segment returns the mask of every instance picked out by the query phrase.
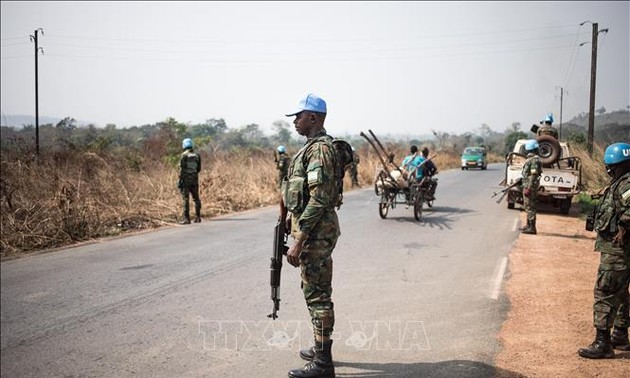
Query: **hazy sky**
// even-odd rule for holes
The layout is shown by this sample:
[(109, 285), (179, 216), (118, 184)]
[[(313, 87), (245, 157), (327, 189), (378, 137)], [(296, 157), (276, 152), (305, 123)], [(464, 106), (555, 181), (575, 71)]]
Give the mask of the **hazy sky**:
[(38, 41), (45, 53), (39, 56), (39, 116), (70, 117), (103, 126), (111, 122), (119, 127), (157, 123), (171, 116), (182, 122), (200, 123), (211, 118), (224, 118), (231, 129), (255, 123), (268, 132), (275, 120), (293, 121), (285, 116), (305, 93), (315, 92), (328, 102), (327, 130), (334, 135), (353, 134), (371, 129), (378, 133), (427, 134), (433, 129), (456, 134), (478, 130), (483, 123), (500, 132), (520, 121), (526, 129), (550, 112), (560, 119), (560, 87), (564, 88), (563, 121), (589, 109), (592, 24), (583, 21), (598, 22), (600, 30), (608, 28), (608, 33), (599, 33), (596, 109), (604, 106), (608, 111), (624, 109), (630, 104), (630, 10), (629, 1), (487, 2), (358, 2), (182, 2), (25, 2), (1, 1), (1, 110), (3, 115), (34, 114), (34, 44), (28, 39), (38, 27), (44, 30)]

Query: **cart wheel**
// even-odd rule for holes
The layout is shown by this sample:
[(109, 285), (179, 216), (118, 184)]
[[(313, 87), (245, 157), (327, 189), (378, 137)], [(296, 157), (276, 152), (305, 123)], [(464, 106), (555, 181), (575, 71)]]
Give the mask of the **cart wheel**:
[(420, 190), (416, 195), (414, 201), (414, 216), (417, 221), (420, 221), (422, 217), (423, 194)]
[(382, 219), (386, 219), (386, 218), (388, 214), (389, 206), (387, 202), (385, 203), (379, 203), (379, 214)]

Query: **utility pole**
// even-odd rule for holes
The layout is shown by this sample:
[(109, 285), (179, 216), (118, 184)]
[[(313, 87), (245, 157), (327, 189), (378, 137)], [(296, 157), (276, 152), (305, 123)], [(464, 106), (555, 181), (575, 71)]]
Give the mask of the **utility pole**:
[(558, 88), (560, 88), (561, 93), (560, 98), (560, 111), (559, 130), (559, 134), (558, 139), (560, 140), (562, 136), (562, 122), (563, 106), (563, 102), (564, 88), (560, 86), (555, 87)]
[(35, 135), (36, 153), (37, 160), (39, 163), (39, 122), (38, 99), (38, 52), (41, 50), (43, 54), (43, 48), (38, 47), (38, 33), (40, 30), (43, 36), (44, 32), (42, 28), (39, 28), (34, 31), (34, 35), (30, 36), (31, 41), (34, 41), (35, 49), (35, 125), (36, 137)]
[[(594, 129), (595, 96), (596, 88), (596, 78), (597, 56), (597, 44), (599, 31), (598, 28), (598, 23), (592, 23), (592, 41), (591, 70), (590, 93), (589, 118), (588, 130), (587, 145), (588, 153), (592, 156), (593, 151)], [(602, 29), (601, 32), (607, 33), (609, 29)], [(583, 22), (582, 25), (587, 22)]]

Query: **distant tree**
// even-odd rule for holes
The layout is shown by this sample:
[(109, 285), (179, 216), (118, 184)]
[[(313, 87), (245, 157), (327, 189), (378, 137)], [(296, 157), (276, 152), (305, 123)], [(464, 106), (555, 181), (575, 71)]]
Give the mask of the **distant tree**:
[(487, 124), (483, 123), (480, 127), (480, 135), (484, 138), (488, 137), (489, 136), (493, 133), (492, 129)]
[[(55, 132), (54, 143), (56, 147), (62, 149), (66, 148), (75, 149), (75, 145), (72, 141), (72, 135), (77, 126), (75, 119), (70, 117), (66, 117), (55, 125)], [(41, 131), (40, 134), (40, 141), (41, 139)]]
[(521, 126), (521, 123), (519, 122), (513, 122), (511, 125), (511, 127), (513, 131), (514, 132), (520, 131), (519, 130)]
[(569, 142), (575, 145), (579, 145), (585, 147), (587, 143), (587, 139), (584, 133), (582, 132), (575, 132), (570, 134), (568, 138), (567, 138)]
[(264, 133), (260, 129), (258, 124), (253, 123), (248, 125), (247, 125), (240, 129), (240, 131), (243, 135), (243, 139), (247, 141), (251, 144), (256, 144), (264, 137)]
[(602, 106), (602, 107), (596, 110), (597, 114), (601, 115), (605, 113), (606, 111), (605, 107)]
[(273, 122), (272, 127), (275, 129), (276, 133), (275, 139), (278, 143), (286, 146), (290, 144), (292, 138), (291, 135), (289, 123), (285, 121), (281, 120), (276, 120), (278, 121)]
[(512, 151), (515, 145), (517, 140), (522, 139), (526, 139), (528, 138), (527, 134), (521, 131), (516, 131), (506, 135), (505, 140), (504, 149), (504, 153), (508, 153)]
[(227, 131), (228, 127), (224, 119), (222, 118), (217, 119), (213, 118), (210, 119), (205, 122), (217, 131), (217, 133), (223, 133)]

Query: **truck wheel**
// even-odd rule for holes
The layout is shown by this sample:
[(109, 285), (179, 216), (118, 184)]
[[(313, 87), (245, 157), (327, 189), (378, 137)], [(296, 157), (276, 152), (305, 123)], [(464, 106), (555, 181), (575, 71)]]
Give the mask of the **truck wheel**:
[(508, 200), (507, 204), (507, 208), (510, 209), (514, 209), (515, 205), (514, 202), (509, 202)]
[(566, 199), (561, 200), (560, 205), (560, 210), (562, 214), (568, 214), (570, 210), (572, 202), (572, 199), (570, 198)]
[(541, 160), (542, 164), (547, 165), (554, 164), (561, 156), (561, 147), (559, 141), (550, 135), (540, 135), (536, 139), (539, 145), (539, 153)]

